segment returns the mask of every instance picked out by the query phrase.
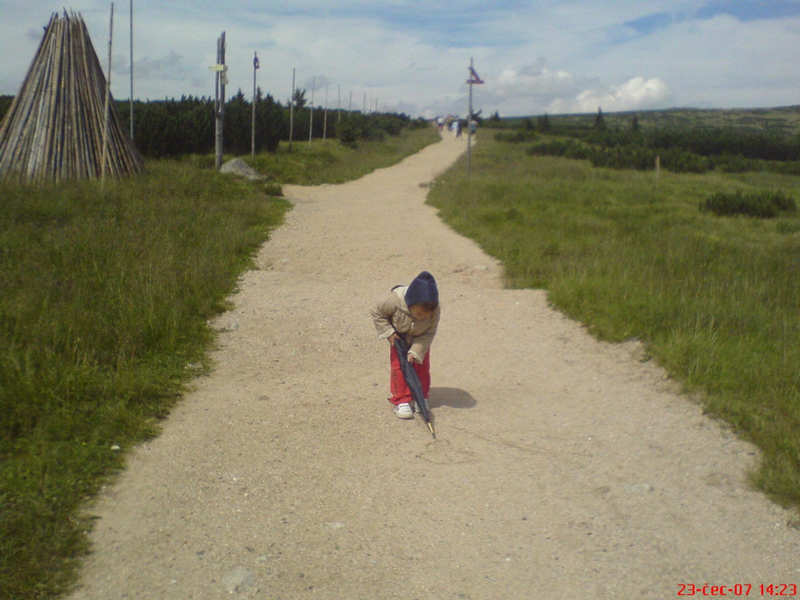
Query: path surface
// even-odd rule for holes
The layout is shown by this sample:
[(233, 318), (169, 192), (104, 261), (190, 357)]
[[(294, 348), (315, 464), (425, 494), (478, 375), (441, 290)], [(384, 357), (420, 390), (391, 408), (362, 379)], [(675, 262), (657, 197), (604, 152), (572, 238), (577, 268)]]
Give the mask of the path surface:
[[(754, 449), (726, 432), (675, 389), (654, 364), (637, 361), (636, 346), (598, 343), (578, 325), (549, 308), (543, 291), (501, 289), (501, 268), (472, 242), (453, 233), (425, 203), (426, 184), (464, 152), (464, 142), (450, 137), (397, 165), (344, 185), (286, 188), (295, 206), (258, 256), (259, 268), (244, 275), (233, 310), (217, 320), (222, 333), (213, 373), (201, 379), (165, 423), (163, 434), (132, 452), (127, 469), (91, 510), (99, 516), (77, 599), (414, 599), (676, 599), (682, 584), (753, 585), (749, 597), (760, 598), (759, 584), (800, 584), (800, 531), (786, 525), (792, 516), (746, 486), (746, 471), (758, 460)], [(394, 284), (407, 283), (424, 267), (439, 279), (443, 319), (432, 350), (432, 405), (439, 439), (433, 441), (421, 420), (399, 421), (388, 405), (388, 344), (377, 341), (367, 312)]]

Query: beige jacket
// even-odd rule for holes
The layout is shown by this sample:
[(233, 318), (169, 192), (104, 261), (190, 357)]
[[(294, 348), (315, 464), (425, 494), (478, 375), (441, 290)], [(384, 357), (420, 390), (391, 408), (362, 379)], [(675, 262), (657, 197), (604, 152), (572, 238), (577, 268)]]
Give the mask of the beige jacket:
[(422, 362), (429, 349), (436, 332), (440, 318), (441, 306), (437, 306), (430, 319), (415, 322), (405, 301), (406, 286), (398, 286), (392, 290), (388, 297), (377, 305), (370, 313), (378, 334), (378, 339), (388, 339), (395, 331), (401, 334), (410, 345), (409, 353), (418, 361)]

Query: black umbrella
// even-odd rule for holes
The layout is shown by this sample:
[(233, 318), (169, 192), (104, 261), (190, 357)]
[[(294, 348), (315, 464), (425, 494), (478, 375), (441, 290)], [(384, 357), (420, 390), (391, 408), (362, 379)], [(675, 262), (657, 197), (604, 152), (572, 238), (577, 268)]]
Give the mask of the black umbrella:
[(407, 356), (409, 349), (407, 344), (400, 335), (396, 335), (394, 342), (394, 346), (397, 351), (402, 372), (414, 400), (418, 408), (434, 439), (436, 436), (431, 418), (431, 414), (424, 396), (421, 383), (417, 374), (414, 368), (408, 361)]

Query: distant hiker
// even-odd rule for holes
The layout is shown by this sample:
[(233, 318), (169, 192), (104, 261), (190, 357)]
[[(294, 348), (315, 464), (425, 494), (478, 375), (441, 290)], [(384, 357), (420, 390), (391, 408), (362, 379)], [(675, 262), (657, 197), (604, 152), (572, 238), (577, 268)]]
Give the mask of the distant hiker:
[(388, 340), (390, 347), (390, 386), (391, 396), (388, 400), (393, 405), (396, 416), (403, 419), (413, 419), (413, 413), (411, 393), (403, 376), (394, 343), (395, 337), (401, 336), (409, 346), (408, 361), (412, 363), (422, 385), (423, 395), (427, 399), (430, 387), (430, 346), (435, 335), (440, 317), (440, 310), (437, 285), (433, 276), (427, 271), (423, 271), (407, 286), (398, 285), (392, 288), (387, 298), (380, 302), (370, 313), (378, 334), (378, 339)]

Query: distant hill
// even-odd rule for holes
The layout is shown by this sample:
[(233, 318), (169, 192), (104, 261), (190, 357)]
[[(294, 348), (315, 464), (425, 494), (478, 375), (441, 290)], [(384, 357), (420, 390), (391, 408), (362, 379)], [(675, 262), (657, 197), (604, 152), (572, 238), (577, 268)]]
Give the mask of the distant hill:
[[(610, 113), (602, 112), (607, 126), (614, 128), (630, 128), (635, 115), (638, 120), (639, 126), (643, 128), (730, 127), (758, 131), (767, 131), (789, 135), (800, 134), (800, 105), (782, 107), (742, 109), (711, 109), (677, 108), (659, 110), (633, 111)], [(594, 124), (597, 113), (586, 114), (547, 115), (551, 125), (558, 126), (590, 127)], [(517, 117), (501, 118), (502, 126), (519, 126), (528, 118), (534, 125), (542, 115), (532, 115), (528, 117)]]

